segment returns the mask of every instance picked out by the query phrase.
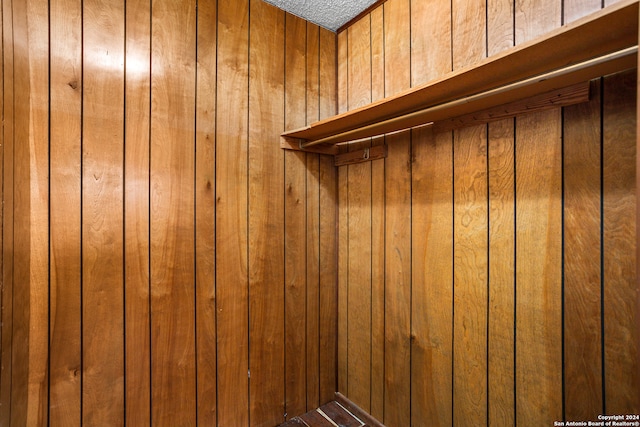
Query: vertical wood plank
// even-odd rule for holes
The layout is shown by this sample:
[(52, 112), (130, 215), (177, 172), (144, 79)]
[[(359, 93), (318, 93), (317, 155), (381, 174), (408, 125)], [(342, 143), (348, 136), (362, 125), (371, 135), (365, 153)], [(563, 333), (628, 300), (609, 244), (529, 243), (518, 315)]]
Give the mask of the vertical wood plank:
[(515, 421), (514, 379), (515, 375), (514, 357), (515, 289), (515, 224), (514, 133), (514, 119), (508, 119), (489, 124), (488, 132), (489, 210), (489, 315), (488, 330), (488, 421), (489, 425), (513, 425)]
[[(372, 254), (371, 229), (371, 162), (365, 162), (347, 166), (348, 184), (348, 209), (349, 247), (347, 301), (347, 372), (349, 376), (347, 397), (366, 411), (370, 411), (371, 387), (371, 259)], [(349, 58), (348, 63), (348, 100), (349, 110), (371, 103), (371, 46), (370, 19), (364, 18), (348, 29)]]
[[(452, 368), (453, 344), (452, 339), (453, 311), (453, 240), (452, 205), (453, 199), (452, 132), (435, 134), (428, 128), (412, 130), (413, 157), (412, 174), (412, 289), (411, 356), (411, 425), (452, 425)], [(452, 13), (451, 4), (442, 2), (432, 5), (414, 0), (411, 5), (412, 51), (411, 84), (417, 85), (434, 79), (452, 70)]]
[(451, 35), (452, 27), (452, 6), (450, 2), (435, 2), (431, 3), (417, 0), (412, 0), (411, 5), (411, 69), (412, 87), (425, 83), (439, 77), (452, 70), (452, 39)]
[(218, 370), (218, 425), (223, 426), (249, 426), (248, 365), (248, 273), (247, 269), (248, 229), (247, 193), (248, 189), (248, 143), (247, 139), (248, 125), (248, 0), (231, 2), (218, 2), (218, 45), (216, 155), (216, 229), (216, 278), (218, 365), (226, 368)]
[[(320, 248), (320, 345), (320, 398), (321, 404), (334, 400), (337, 383), (337, 317), (338, 313), (337, 300), (337, 193), (337, 175), (331, 156), (320, 156), (319, 200), (320, 206), (319, 242)], [(320, 29), (319, 92), (319, 114), (322, 119), (336, 114), (337, 54), (336, 48), (337, 38), (334, 33), (324, 29)]]
[(50, 169), (50, 298), (49, 305), (50, 344), (49, 423), (56, 425), (79, 426), (81, 422), (81, 211), (81, 96), (82, 92), (81, 69), (81, 32), (82, 28), (81, 3), (77, 1), (55, 1), (50, 3), (50, 118)]
[(453, 385), (454, 389), (453, 418), (454, 425), (464, 425), (473, 419), (477, 425), (487, 421), (487, 321), (488, 281), (487, 240), (488, 230), (486, 134), (486, 126), (479, 125), (454, 131), (454, 316)]
[(216, 37), (217, 3), (212, 0), (199, 1), (197, 7), (197, 18), (196, 121), (196, 157), (195, 161), (196, 185), (195, 201), (196, 277), (196, 345), (197, 393), (197, 424), (202, 425), (216, 425), (216, 381), (217, 377), (216, 352), (215, 258), (215, 163), (216, 67), (216, 57), (217, 41)]
[(487, 11), (487, 56), (497, 55), (496, 54), (513, 46), (515, 41), (514, 17), (514, 0), (489, 0), (486, 5)]
[(347, 345), (347, 314), (348, 310), (347, 301), (348, 267), (347, 269), (349, 255), (348, 248), (349, 233), (348, 232), (348, 179), (347, 168), (338, 168), (337, 172), (338, 176), (338, 224), (339, 228), (338, 237), (338, 286), (339, 284), (338, 294), (338, 391), (344, 394), (348, 393), (348, 379), (347, 362), (348, 364), (347, 354), (348, 350)]
[(591, 13), (598, 11), (602, 6), (602, 2), (594, 0), (563, 0), (563, 24), (567, 24)]
[(560, 113), (558, 109), (528, 115), (518, 118), (516, 133), (516, 398), (516, 415), (518, 424), (533, 425), (550, 420), (561, 420), (563, 415), (562, 398), (562, 351), (561, 238), (562, 234), (561, 213), (561, 144)]
[[(307, 369), (307, 407), (316, 408), (320, 406), (319, 389), (319, 353), (320, 349), (319, 334), (319, 294), (320, 290), (319, 273), (320, 264), (319, 253), (319, 224), (320, 220), (319, 193), (319, 154), (306, 153), (306, 220), (307, 224), (306, 231), (307, 246), (306, 265), (307, 299), (306, 303), (307, 317), (306, 333), (307, 337), (306, 359)], [(306, 110), (306, 125), (319, 120), (319, 40), (319, 26), (307, 23), (306, 76), (307, 86), (306, 97), (307, 101)]]
[(561, 1), (557, 0), (515, 0), (515, 45), (519, 44), (551, 31), (561, 25)]
[(409, 88), (411, 84), (411, 62), (410, 13), (411, 5), (409, 0), (391, 0), (384, 3), (384, 32), (385, 54), (385, 92), (384, 96), (388, 97)]
[(609, 414), (634, 414), (640, 412), (638, 398), (640, 385), (638, 360), (635, 356), (638, 351), (638, 315), (636, 301), (635, 261), (636, 207), (634, 184), (635, 166), (633, 160), (636, 155), (635, 133), (636, 127), (634, 110), (636, 101), (634, 87), (637, 80), (635, 72), (631, 71), (604, 78), (603, 109), (603, 222), (604, 326), (605, 403), (604, 410)]
[(412, 349), (411, 356), (412, 368), (411, 425), (452, 426), (453, 343), (452, 339), (453, 311), (453, 220), (452, 216), (453, 182), (452, 132), (433, 134), (432, 129), (427, 127), (413, 131), (414, 161), (412, 171), (412, 233), (413, 237), (412, 256)]
[[(371, 405), (370, 412), (376, 419), (380, 420), (384, 418), (384, 388), (385, 312), (384, 308), (385, 300), (385, 254), (384, 250), (385, 222), (385, 161), (376, 161), (371, 163), (371, 197), (372, 201), (371, 212), (371, 358)], [(371, 12), (371, 100), (376, 101), (384, 97), (385, 84), (384, 39), (384, 8), (380, 6)], [(384, 144), (384, 137), (373, 138), (371, 145), (377, 145)]]
[(15, 109), (14, 113), (15, 149), (14, 237), (14, 284), (20, 284), (13, 288), (12, 378), (11, 425), (35, 425), (47, 422), (48, 346), (48, 129), (48, 20), (48, 3), (36, 0), (12, 3), (13, 36), (15, 41), (13, 53), (14, 71)]
[(347, 29), (348, 57), (348, 61), (347, 65), (348, 69), (348, 109), (352, 110), (371, 103), (371, 22), (370, 17), (365, 17), (354, 24)]
[(486, 23), (486, 1), (478, 0), (458, 0), (452, 2), (452, 46), (452, 64), (454, 70), (475, 64), (486, 56), (486, 25), (481, 23)]
[[(516, 121), (516, 350), (516, 420), (518, 424), (534, 423), (538, 420), (559, 420), (563, 414), (562, 389), (562, 339), (561, 214), (561, 160), (560, 155), (561, 119), (560, 110), (551, 110), (546, 112), (526, 115)], [(515, 9), (515, 44), (520, 44), (560, 26), (561, 22), (561, 2), (557, 0), (534, 0), (525, 2), (516, 0)]]
[[(385, 392), (384, 423), (390, 427), (409, 425), (410, 414), (411, 364), (410, 336), (411, 330), (411, 211), (411, 140), (408, 131), (386, 137), (389, 148), (388, 156), (385, 160), (385, 192), (386, 196), (385, 241)], [(389, 96), (410, 87), (410, 2), (406, 0), (390, 0), (384, 4), (385, 40), (385, 95)]]
[(124, 208), (125, 270), (125, 382), (126, 423), (136, 425), (150, 425), (151, 401), (151, 368), (150, 293), (149, 224), (150, 190), (149, 173), (150, 128), (151, 30), (150, 26), (151, 0), (141, 2), (130, 2), (126, 4), (126, 36), (125, 151), (125, 193)]
[(336, 228), (337, 222), (336, 207), (337, 203), (336, 186), (336, 169), (333, 163), (333, 158), (329, 156), (321, 156), (319, 160), (320, 180), (320, 193), (319, 197), (321, 213), (320, 228), (320, 327), (320, 398), (321, 404), (334, 400), (337, 383), (337, 337), (338, 331), (337, 321), (338, 305), (336, 284), (337, 256)]
[(564, 339), (565, 350), (564, 354), (565, 406), (566, 420), (596, 420), (598, 415), (603, 413), (601, 309), (601, 192), (600, 167), (601, 163), (600, 100), (600, 84), (592, 86), (590, 102), (564, 108), (564, 133), (564, 233), (565, 237), (564, 252)]
[[(338, 391), (346, 395), (348, 387), (347, 356), (347, 314), (348, 306), (347, 301), (348, 267), (349, 252), (348, 248), (349, 240), (348, 217), (348, 177), (347, 168), (338, 168), (338, 356)], [(338, 65), (337, 69), (338, 79), (338, 114), (347, 111), (348, 107), (348, 32), (344, 31), (338, 34)]]
[(320, 155), (306, 153), (306, 195), (307, 251), (307, 257), (306, 261), (307, 273), (306, 317), (307, 321), (306, 327), (307, 343), (306, 352), (307, 378), (306, 382), (307, 392), (307, 406), (311, 409), (320, 407), (319, 386), (319, 363), (320, 349), (319, 334), (320, 308), (319, 304), (320, 280), (319, 274), (320, 262), (319, 255), (320, 251), (319, 244), (320, 201), (319, 197)]
[(284, 242), (281, 236), (284, 230), (284, 158), (276, 137), (284, 128), (284, 12), (260, 0), (250, 0), (250, 7), (249, 142), (249, 244), (250, 364), (250, 426), (271, 426), (284, 421), (284, 312), (282, 303), (284, 299)]
[[(285, 344), (286, 408), (287, 418), (304, 414), (307, 410), (306, 399), (306, 364), (305, 353), (299, 349), (306, 349), (306, 328), (301, 327), (306, 321), (306, 302), (305, 298), (306, 284), (306, 264), (301, 261), (306, 255), (305, 153), (286, 150), (285, 155), (285, 227), (284, 231), (285, 241)], [(285, 129), (304, 127), (306, 120), (306, 104), (305, 100), (306, 84), (305, 64), (306, 46), (306, 22), (299, 18), (287, 13), (285, 20)]]
[(164, 425), (183, 423), (194, 424), (196, 417), (195, 314), (194, 196), (195, 140), (195, 66), (196, 38), (195, 1), (173, 2), (169, 0), (155, 0), (152, 5), (151, 107), (150, 212), (151, 254), (151, 344), (152, 422)]
[(14, 246), (14, 166), (14, 88), (15, 82), (13, 52), (13, 25), (12, 0), (3, 2), (0, 6), (2, 13), (2, 62), (2, 100), (4, 124), (2, 128), (2, 181), (3, 187), (2, 194), (4, 202), (2, 214), (2, 275), (3, 285), (1, 289), (0, 328), (0, 424), (9, 426), (11, 421), (12, 395), (12, 357), (13, 329), (13, 296), (14, 288), (13, 284)]
[(348, 201), (349, 217), (348, 221), (349, 235), (348, 295), (347, 293), (348, 309), (347, 329), (348, 339), (347, 371), (349, 376), (347, 395), (351, 400), (366, 411), (370, 411), (371, 347), (371, 192), (371, 166), (369, 162), (348, 166)]
[[(30, 87), (28, 55), (27, 45), (16, 45), (14, 41), (12, 58), (14, 62), (14, 99), (24, 99), (25, 102), (15, 103), (14, 112), (14, 206), (13, 236), (19, 236), (23, 238), (13, 240), (13, 248), (12, 307), (12, 317), (11, 376), (9, 383), (11, 407), (9, 424), (13, 426), (26, 425), (28, 407), (30, 400), (28, 384), (29, 380), (29, 311), (30, 303), (29, 298), (30, 286), (15, 286), (16, 283), (30, 284), (29, 270), (30, 254), (30, 214), (29, 207), (30, 187), (29, 144), (16, 142), (29, 141)], [(16, 2), (12, 7), (12, 36), (19, 40), (29, 40), (28, 31), (26, 2)]]
[(82, 422), (87, 425), (104, 424), (118, 425), (124, 423), (124, 357), (123, 256), (124, 252), (123, 231), (124, 84), (124, 1), (119, 3), (90, 0), (83, 3), (83, 137), (82, 253), (83, 257), (82, 320), (83, 366), (82, 391)]
[(27, 10), (29, 53), (30, 103), (29, 120), (29, 188), (29, 252), (29, 347), (29, 379), (27, 425), (43, 424), (48, 422), (48, 415), (47, 411), (49, 371), (48, 358), (48, 311), (49, 281), (48, 256), (49, 246), (48, 242), (49, 180), (50, 174), (48, 162), (50, 150), (48, 143), (48, 128), (50, 120), (48, 116), (48, 98), (49, 80), (46, 53), (49, 42), (49, 25), (47, 21), (48, 4), (42, 0), (28, 1)]
[[(513, 425), (515, 421), (514, 379), (515, 375), (514, 353), (515, 341), (514, 333), (515, 311), (515, 227), (514, 132), (515, 122), (513, 118), (487, 124), (488, 131), (489, 211), (489, 305), (487, 362), (488, 388), (488, 425)], [(514, 0), (489, 0), (487, 4), (487, 56), (495, 55), (514, 45)]]
[(348, 108), (348, 59), (349, 50), (348, 41), (348, 31), (343, 31), (337, 35), (337, 103), (338, 113), (346, 112)]
[[(453, 131), (454, 180), (454, 266), (453, 349), (453, 425), (463, 425), (471, 419), (480, 425), (487, 420), (487, 347), (488, 276), (487, 245), (488, 222), (486, 159), (487, 145), (485, 124)], [(486, 2), (461, 0), (452, 3), (452, 59), (453, 69), (471, 66), (486, 57)]]

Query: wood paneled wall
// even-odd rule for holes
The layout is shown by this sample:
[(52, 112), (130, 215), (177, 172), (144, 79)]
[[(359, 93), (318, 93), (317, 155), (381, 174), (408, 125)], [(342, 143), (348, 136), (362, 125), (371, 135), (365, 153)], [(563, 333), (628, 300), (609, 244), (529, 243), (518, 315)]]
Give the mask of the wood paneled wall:
[(590, 103), (439, 134), (427, 127), (371, 140), (368, 144), (389, 144), (387, 160), (335, 168), (329, 156), (280, 151), (277, 134), (340, 111), (349, 110), (462, 68), (602, 7), (591, 0), (506, 0), (435, 2), (388, 0), (337, 36), (259, 1), (153, 0), (135, 2), (91, 0), (5, 0), (2, 4), (2, 237), (2, 322), (0, 341), (0, 425), (170, 425), (271, 426), (331, 399), (336, 388), (388, 426), (550, 424), (554, 421), (596, 419), (598, 414), (640, 413), (636, 263), (636, 130), (635, 71), (595, 80)]
[(0, 392), (0, 424), (8, 426), (146, 425), (273, 426), (333, 398), (336, 387), (336, 173), (331, 159), (310, 154), (286, 153), (279, 147), (279, 132), (336, 113), (336, 35), (257, 0), (153, 0), (141, 1), (65, 0), (2, 1), (2, 52), (3, 266)]
[[(389, 150), (387, 159), (339, 168), (339, 332), (338, 353), (339, 391), (390, 427), (452, 425), (549, 425), (561, 420), (597, 420), (597, 415), (640, 413), (640, 394), (636, 265), (636, 208), (635, 177), (636, 139), (636, 72), (632, 71), (594, 81), (589, 103), (436, 134), (429, 126), (385, 137)], [(338, 103), (342, 112), (467, 66), (601, 8), (601, 2), (564, 0), (462, 0), (430, 2), (415, 0), (389, 0), (338, 35)]]

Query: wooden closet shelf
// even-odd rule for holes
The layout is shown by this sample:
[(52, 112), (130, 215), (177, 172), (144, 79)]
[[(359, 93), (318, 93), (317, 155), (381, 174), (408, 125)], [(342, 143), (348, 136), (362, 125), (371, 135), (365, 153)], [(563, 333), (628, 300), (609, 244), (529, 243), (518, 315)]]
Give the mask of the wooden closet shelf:
[(597, 12), (559, 28), (541, 37), (522, 44), (486, 59), (474, 66), (452, 72), (441, 78), (370, 104), (314, 123), (303, 128), (282, 133), (281, 148), (332, 154), (337, 154), (337, 144), (398, 131), (434, 122), (446, 121), (453, 118), (511, 103), (563, 88), (598, 77), (637, 67), (638, 31), (638, 0), (623, 0)]

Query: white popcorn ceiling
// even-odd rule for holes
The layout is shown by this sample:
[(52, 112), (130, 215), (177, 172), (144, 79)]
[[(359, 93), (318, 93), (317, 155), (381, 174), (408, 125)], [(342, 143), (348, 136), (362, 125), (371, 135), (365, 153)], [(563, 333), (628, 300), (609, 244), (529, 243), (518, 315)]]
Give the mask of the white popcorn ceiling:
[(264, 0), (277, 7), (334, 32), (340, 28), (377, 1), (375, 0)]

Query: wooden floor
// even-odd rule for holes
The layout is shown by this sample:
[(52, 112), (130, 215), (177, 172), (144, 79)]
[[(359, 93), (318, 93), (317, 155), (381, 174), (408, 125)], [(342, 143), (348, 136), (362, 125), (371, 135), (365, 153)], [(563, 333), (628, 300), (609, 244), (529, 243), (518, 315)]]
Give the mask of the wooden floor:
[(294, 418), (281, 425), (280, 427), (301, 427), (299, 426), (312, 427), (373, 427), (369, 424), (367, 424), (335, 400), (322, 406), (303, 415)]

